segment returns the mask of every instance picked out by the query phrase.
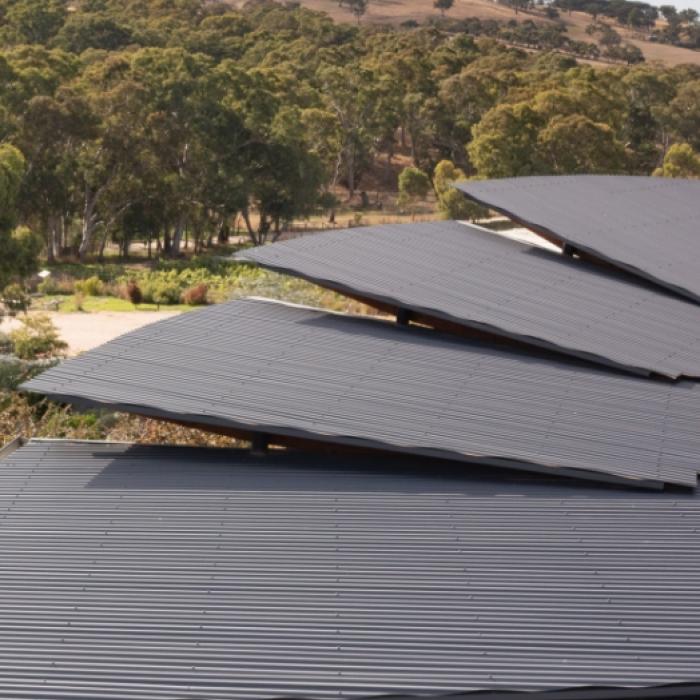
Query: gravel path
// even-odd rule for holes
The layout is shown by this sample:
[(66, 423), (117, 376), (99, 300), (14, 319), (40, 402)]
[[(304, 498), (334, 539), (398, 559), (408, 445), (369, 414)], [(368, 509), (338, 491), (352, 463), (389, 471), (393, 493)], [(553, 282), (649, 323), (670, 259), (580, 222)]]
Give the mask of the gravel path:
[[(68, 352), (72, 355), (94, 348), (118, 336), (159, 320), (175, 316), (178, 312), (159, 311), (147, 312), (105, 312), (88, 313), (61, 313), (57, 312), (48, 314), (57, 328), (61, 337), (69, 346)], [(5, 318), (0, 324), (0, 331), (7, 333), (19, 324), (18, 320)]]

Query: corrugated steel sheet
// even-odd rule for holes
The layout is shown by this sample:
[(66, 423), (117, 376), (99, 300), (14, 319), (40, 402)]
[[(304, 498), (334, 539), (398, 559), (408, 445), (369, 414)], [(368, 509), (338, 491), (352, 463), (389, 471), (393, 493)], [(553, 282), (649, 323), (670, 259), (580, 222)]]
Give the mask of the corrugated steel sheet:
[(634, 274), (653, 281), (697, 302), (700, 298), (700, 181), (649, 177), (580, 175), (576, 176), (530, 177), (464, 182), (457, 185), (459, 189), (475, 200), (503, 213), (535, 230), (572, 245), (581, 251), (609, 262)]
[(60, 442), (32, 442), (0, 461), (0, 697), (16, 699), (235, 700), (289, 696), (321, 699), (391, 693), (429, 694), (476, 689), (542, 689), (581, 685), (640, 686), (699, 679), (700, 667), (700, 496), (585, 487), (536, 478), (498, 479), (498, 472), (473, 472), (468, 478), (433, 463), (418, 466), (279, 454), (258, 458), (234, 451)]
[(53, 397), (195, 424), (470, 461), (535, 470), (557, 470), (590, 478), (633, 479), (640, 487), (670, 483), (694, 487), (700, 463), (700, 393), (691, 382), (670, 383), (628, 376), (574, 362), (563, 362), (454, 338), (416, 327), (403, 328), (386, 321), (337, 314), (261, 300), (243, 300), (195, 311), (141, 328), (53, 368), (25, 384), (23, 388)]
[(700, 306), (663, 292), (643, 282), (637, 283), (594, 265), (509, 240), (472, 226), (446, 221), (350, 229), (316, 235), (242, 251), (236, 257), (377, 302), (383, 307), (404, 308), (425, 317), (442, 320), (639, 373), (700, 377)]

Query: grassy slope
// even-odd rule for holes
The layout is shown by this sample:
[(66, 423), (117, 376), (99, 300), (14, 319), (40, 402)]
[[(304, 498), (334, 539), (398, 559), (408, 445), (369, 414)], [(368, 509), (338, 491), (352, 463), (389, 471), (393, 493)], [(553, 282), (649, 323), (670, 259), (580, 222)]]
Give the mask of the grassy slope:
[[(436, 17), (439, 13), (434, 9), (432, 0), (370, 0), (369, 9), (362, 22), (399, 24), (404, 21), (411, 19), (422, 22), (429, 17)], [(700, 64), (700, 51), (694, 51), (677, 47), (645, 41), (639, 33), (614, 25), (616, 30), (627, 40), (637, 45), (643, 52), (647, 61), (660, 61), (667, 65), (676, 65), (682, 63)], [(507, 21), (516, 17), (512, 10), (489, 0), (456, 0), (449, 16), (454, 18), (477, 17), (484, 19), (495, 19)], [(337, 0), (301, 0), (302, 4), (312, 9), (326, 12), (336, 21), (353, 22), (354, 18), (347, 8), (338, 6)], [(592, 41), (591, 37), (585, 34), (585, 27), (593, 21), (590, 16), (583, 13), (575, 12), (570, 15), (564, 13), (560, 19), (566, 24), (570, 37), (577, 40)], [(532, 16), (520, 13), (517, 18), (521, 21)], [(546, 22), (546, 19), (531, 17), (539, 22)]]

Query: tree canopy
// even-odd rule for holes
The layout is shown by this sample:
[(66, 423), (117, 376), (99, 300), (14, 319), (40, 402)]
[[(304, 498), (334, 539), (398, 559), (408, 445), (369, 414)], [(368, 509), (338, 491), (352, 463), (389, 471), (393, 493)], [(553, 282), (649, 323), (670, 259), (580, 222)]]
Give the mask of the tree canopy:
[[(3, 144), (3, 247), (22, 238), (15, 229), (39, 234), (50, 259), (72, 249), (83, 257), (99, 253), (112, 240), (127, 254), (132, 239), (143, 239), (166, 255), (177, 256), (185, 235), (201, 246), (214, 239), (224, 241), (235, 219), (243, 223), (256, 243), (276, 238), (289, 222), (322, 210), (342, 191), (350, 203), (386, 169), (389, 188), (400, 189), (394, 161), (399, 153), (410, 161), (409, 168), (432, 174), (443, 160), (467, 177), (495, 177), (541, 173), (614, 172), (648, 174), (665, 165), (675, 142), (700, 150), (700, 67), (627, 65), (597, 69), (557, 52), (526, 52), (501, 41), (539, 46), (546, 31), (529, 20), (508, 26), (511, 40), (489, 24), (436, 19), (437, 24), (410, 28), (334, 23), (327, 15), (295, 5), (260, 0), (238, 9), (227, 3), (198, 0), (84, 0), (69, 6), (61, 0), (0, 0), (0, 139)], [(440, 205), (457, 212), (459, 207), (434, 183)], [(547, 43), (561, 48), (562, 36), (549, 25)]]
[(665, 177), (696, 178), (700, 178), (700, 154), (696, 153), (689, 144), (674, 144), (668, 151), (665, 156), (662, 164), (658, 169), (654, 171), (654, 175)]
[(17, 213), (16, 205), (22, 179), (26, 165), (24, 157), (18, 149), (11, 145), (5, 144), (0, 144), (0, 249), (2, 253), (0, 257), (0, 291), (11, 280), (13, 276), (25, 274), (31, 270), (32, 263), (31, 246), (27, 246), (26, 237), (15, 232), (15, 226)]

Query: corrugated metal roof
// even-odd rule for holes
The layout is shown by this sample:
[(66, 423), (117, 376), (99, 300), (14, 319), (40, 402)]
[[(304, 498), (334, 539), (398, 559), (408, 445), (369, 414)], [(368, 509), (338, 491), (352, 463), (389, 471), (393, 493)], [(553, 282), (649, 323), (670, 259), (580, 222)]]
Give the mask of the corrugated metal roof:
[(622, 279), (616, 274), (563, 255), (517, 243), (469, 225), (446, 221), (359, 228), (315, 235), (242, 251), (236, 257), (377, 302), (384, 307), (402, 308), (432, 319), (438, 319), (641, 373), (657, 373), (675, 378), (681, 375), (700, 377), (700, 306), (665, 293), (645, 283)]
[(24, 385), (25, 389), (68, 401), (74, 401), (202, 425), (479, 462), (530, 469), (556, 469), (591, 478), (630, 479), (643, 486), (673, 483), (694, 487), (700, 462), (700, 392), (689, 382), (669, 383), (628, 376), (574, 362), (563, 362), (454, 338), (416, 327), (403, 328), (386, 321), (337, 314), (261, 300), (242, 300), (195, 311), (141, 328), (53, 368)]
[(530, 177), (464, 182), (456, 186), (472, 198), (511, 217), (529, 227), (574, 246), (578, 249), (659, 284), (696, 301), (700, 301), (700, 181), (649, 177), (580, 175), (576, 176)]
[(46, 441), (29, 443), (0, 462), (0, 680), (0, 697), (18, 699), (238, 700), (291, 696), (323, 699), (390, 693), (430, 694), (475, 689), (542, 689), (589, 684), (634, 686), (697, 680), (700, 667), (700, 496), (569, 485), (539, 478), (499, 479), (496, 472), (473, 471), (468, 478), (437, 464), (374, 463), (280, 453), (258, 458), (236, 451)]

